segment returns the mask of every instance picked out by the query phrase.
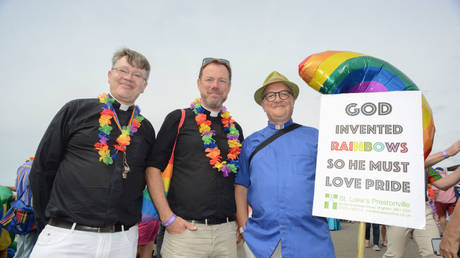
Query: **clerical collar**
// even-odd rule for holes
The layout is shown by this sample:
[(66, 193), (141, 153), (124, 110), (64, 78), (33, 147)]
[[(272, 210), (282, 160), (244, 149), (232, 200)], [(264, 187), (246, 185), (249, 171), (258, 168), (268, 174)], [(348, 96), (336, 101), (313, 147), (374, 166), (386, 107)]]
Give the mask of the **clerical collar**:
[(134, 105), (135, 104), (130, 105), (126, 105), (120, 102), (120, 101), (110, 94), (109, 95), (109, 96), (115, 99), (117, 103), (118, 105), (119, 103), (119, 109), (123, 111), (127, 111), (130, 107)]
[(268, 121), (268, 126), (273, 129), (278, 130), (280, 130), (292, 124), (293, 124), (293, 120), (292, 119), (287, 122), (283, 124), (278, 124), (270, 123), (272, 122)]
[(208, 110), (203, 106), (202, 107), (205, 111), (207, 113), (212, 117), (217, 117), (219, 114), (219, 112), (212, 111)]
[(213, 117), (217, 117), (219, 113), (220, 112), (208, 111), (210, 112), (210, 116)]

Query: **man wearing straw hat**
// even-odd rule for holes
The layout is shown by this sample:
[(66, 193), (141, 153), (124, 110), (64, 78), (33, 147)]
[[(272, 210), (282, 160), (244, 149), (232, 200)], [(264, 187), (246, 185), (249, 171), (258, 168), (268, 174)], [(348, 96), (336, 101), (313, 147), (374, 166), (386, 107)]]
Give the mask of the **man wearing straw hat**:
[[(251, 135), (244, 141), (240, 158), (240, 171), (237, 175), (235, 182), (235, 196), (237, 208), (237, 221), (246, 242), (244, 248), (248, 257), (335, 257), (334, 251), (326, 219), (313, 216), (312, 211), (317, 149), (318, 131), (313, 128), (294, 124), (291, 117), (293, 112), (295, 101), (299, 93), (298, 86), (279, 73), (275, 71), (268, 75), (262, 86), (255, 92), (254, 97), (257, 104), (261, 105), (268, 118), (268, 125), (263, 129)], [(248, 204), (253, 208), (252, 217), (248, 218)], [(271, 138), (274, 134), (278, 138)], [(273, 141), (266, 141), (269, 137)]]

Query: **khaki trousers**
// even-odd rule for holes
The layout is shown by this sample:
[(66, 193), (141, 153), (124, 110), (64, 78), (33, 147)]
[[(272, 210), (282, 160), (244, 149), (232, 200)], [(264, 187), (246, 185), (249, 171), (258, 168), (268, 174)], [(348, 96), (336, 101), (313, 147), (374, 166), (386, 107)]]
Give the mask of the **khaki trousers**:
[[(270, 257), (271, 258), (282, 258), (281, 251), (281, 240), (277, 245), (273, 253)], [(250, 249), (246, 242), (244, 242), (243, 245), (245, 256), (247, 258), (256, 258), (256, 257)]]
[(439, 232), (437, 227), (433, 218), (432, 210), (427, 204), (426, 209), (426, 224), (425, 229), (414, 229), (392, 226), (389, 227), (387, 231), (387, 237), (388, 245), (387, 250), (383, 256), (383, 258), (400, 258), (404, 257), (404, 253), (410, 234), (412, 233), (413, 238), (417, 245), (419, 250), (419, 254), (424, 258), (434, 258), (439, 257), (434, 254), (432, 247), (431, 238), (439, 238)]
[(187, 230), (180, 234), (171, 234), (166, 230), (161, 250), (161, 254), (163, 258), (209, 258), (213, 257), (232, 258), (237, 258), (236, 235), (236, 227), (235, 222), (230, 222), (214, 225), (199, 224), (192, 222), (197, 228), (196, 232)]

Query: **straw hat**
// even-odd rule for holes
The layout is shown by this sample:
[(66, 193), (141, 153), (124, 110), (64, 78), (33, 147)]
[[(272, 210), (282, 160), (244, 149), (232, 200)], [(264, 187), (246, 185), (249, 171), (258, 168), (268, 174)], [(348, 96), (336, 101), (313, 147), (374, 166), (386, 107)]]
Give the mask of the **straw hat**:
[(276, 71), (273, 71), (268, 75), (263, 84), (254, 94), (254, 100), (255, 100), (257, 104), (261, 105), (263, 99), (263, 95), (265, 88), (269, 85), (276, 83), (282, 83), (288, 86), (290, 89), (295, 99), (298, 97), (299, 93), (299, 87), (294, 83), (290, 81), (283, 75)]

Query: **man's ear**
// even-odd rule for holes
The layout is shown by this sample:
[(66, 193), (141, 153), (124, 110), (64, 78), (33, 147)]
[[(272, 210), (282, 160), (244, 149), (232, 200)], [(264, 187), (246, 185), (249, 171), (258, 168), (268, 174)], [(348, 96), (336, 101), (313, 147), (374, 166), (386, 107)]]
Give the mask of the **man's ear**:
[(110, 82), (110, 79), (112, 75), (112, 70), (109, 70), (107, 74), (108, 77), (107, 78), (108, 82)]
[(262, 108), (265, 113), (265, 104), (263, 100), (262, 101), (260, 105)]
[(143, 88), (142, 93), (144, 93), (144, 91), (147, 87), (148, 86), (148, 82), (146, 81), (144, 81), (144, 85)]

